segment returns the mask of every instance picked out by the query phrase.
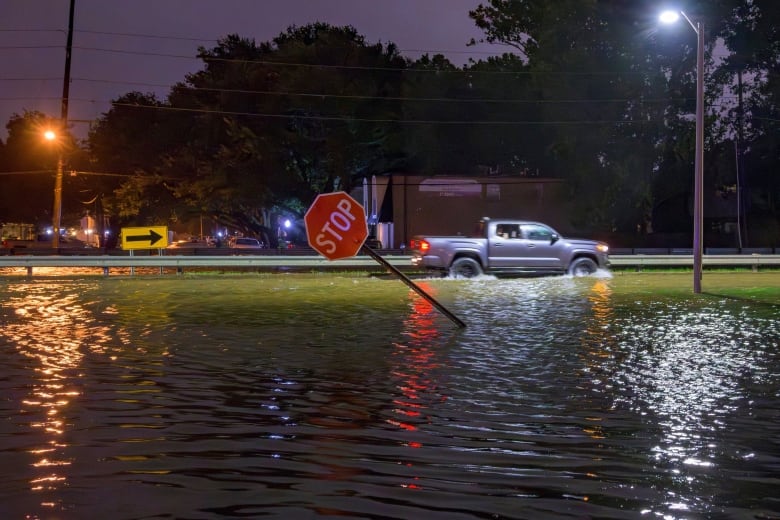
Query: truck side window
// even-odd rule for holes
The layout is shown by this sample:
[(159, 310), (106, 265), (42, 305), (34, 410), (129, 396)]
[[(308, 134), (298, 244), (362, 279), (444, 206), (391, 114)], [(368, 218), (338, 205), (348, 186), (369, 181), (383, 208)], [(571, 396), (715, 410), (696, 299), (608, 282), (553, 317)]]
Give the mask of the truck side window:
[(551, 236), (552, 236), (550, 231), (542, 226), (529, 225), (527, 226), (523, 226), (523, 230), (524, 238), (531, 240), (550, 240)]

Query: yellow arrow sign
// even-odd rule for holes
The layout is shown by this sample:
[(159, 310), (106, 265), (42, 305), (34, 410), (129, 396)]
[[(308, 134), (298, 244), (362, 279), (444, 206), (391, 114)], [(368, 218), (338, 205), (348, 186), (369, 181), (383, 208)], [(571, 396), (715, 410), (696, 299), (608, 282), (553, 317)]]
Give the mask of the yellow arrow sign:
[(123, 249), (143, 249), (164, 248), (168, 246), (168, 230), (167, 226), (153, 226), (149, 227), (138, 227), (122, 228), (121, 232)]

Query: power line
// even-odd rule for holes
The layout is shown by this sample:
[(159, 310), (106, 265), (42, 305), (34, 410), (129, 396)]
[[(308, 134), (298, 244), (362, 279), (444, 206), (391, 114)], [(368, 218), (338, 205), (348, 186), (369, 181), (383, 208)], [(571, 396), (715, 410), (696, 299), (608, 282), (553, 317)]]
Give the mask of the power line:
[[(132, 33), (78, 29), (73, 32), (80, 34), (89, 34), (116, 37), (115, 36), (148, 39), (217, 43), (221, 40), (210, 37), (178, 36), (142, 33)], [(407, 52), (424, 53), (451, 54), (462, 54), (485, 55), (492, 56), (498, 54), (488, 51), (443, 49), (418, 49), (397, 49), (401, 53)], [(59, 29), (0, 29), (0, 32), (54, 32), (63, 33), (66, 31)], [(509, 51), (514, 47), (502, 44), (492, 44), (494, 45), (504, 47)]]
[(14, 77), (10, 78), (6, 77), (0, 77), (0, 81), (60, 81), (63, 79), (60, 77), (34, 78), (22, 78)]
[[(190, 37), (163, 35), (140, 33), (132, 33), (112, 32), (88, 30), (76, 30), (77, 33), (93, 34), (100, 35), (129, 37), (155, 39), (201, 42), (207, 42), (218, 43), (219, 39), (199, 37)], [(462, 54), (488, 55), (492, 56), (497, 54), (488, 51), (441, 49), (397, 49), (401, 53), (408, 52), (423, 53)], [(509, 49), (514, 49), (511, 46), (503, 45)]]
[(61, 45), (27, 45), (23, 46), (0, 46), (0, 50), (13, 50), (34, 49), (61, 49), (64, 47)]
[[(82, 175), (92, 176), (121, 177), (128, 178), (137, 176), (137, 174), (133, 174), (109, 172), (70, 170), (68, 172), (71, 177)], [(0, 171), (0, 176), (20, 175), (43, 174), (56, 174), (55, 170), (49, 169), (45, 170), (10, 171)], [(165, 180), (182, 180), (182, 177), (163, 176), (159, 176), (160, 179)]]
[(199, 56), (140, 51), (94, 47), (74, 46), (73, 49), (100, 52), (194, 60), (210, 62), (215, 62), (292, 67), (349, 70), (381, 71), (386, 72), (417, 73), (451, 73), (475, 75), (551, 75), (574, 76), (599, 76), (610, 75), (645, 76), (646, 73), (639, 71), (527, 71), (491, 71), (455, 68), (451, 69), (426, 68), (388, 67), (348, 65), (338, 65), (253, 59), (220, 58), (209, 56)]
[[(543, 104), (608, 103), (663, 103), (692, 101), (694, 98), (609, 98), (561, 99), (526, 99), (510, 98), (506, 99), (486, 98), (465, 98), (435, 97), (429, 98), (398, 96), (380, 96), (333, 94), (317, 92), (313, 93), (280, 91), (183, 86), (181, 89), (187, 91), (282, 96), (297, 97), (369, 100), (415, 102), (444, 102), (467, 103), (522, 103)], [(167, 84), (129, 81), (122, 81), (75, 77), (71, 80), (92, 83), (101, 83), (142, 87), (165, 88), (173, 88)], [(0, 100), (53, 99), (55, 98), (4, 98), (0, 97)], [(718, 99), (727, 100), (737, 99), (737, 96), (723, 95)], [(98, 102), (109, 102), (108, 100), (83, 99), (79, 101)], [(59, 80), (59, 78), (44, 78), (48, 80)]]
[(212, 42), (216, 43), (220, 40), (212, 38), (184, 37), (180, 36), (162, 35), (156, 35), (141, 33), (132, 33), (112, 32), (89, 30), (80, 29), (74, 32), (79, 33), (113, 36), (131, 37), (151, 39), (180, 40), (178, 41), (208, 42)]
[(0, 28), (0, 32), (56, 32), (65, 33), (65, 30), (61, 29), (44, 29), (22, 28)]
[(288, 119), (296, 119), (343, 122), (349, 123), (354, 122), (399, 124), (432, 124), (455, 125), (497, 125), (501, 126), (524, 125), (540, 126), (545, 125), (577, 125), (582, 124), (586, 125), (609, 124), (641, 124), (660, 123), (664, 120), (603, 120), (557, 121), (499, 121), (435, 120), (387, 119), (378, 119), (332, 116), (315, 116), (291, 114), (274, 114), (201, 109), (165, 106), (154, 106), (125, 103), (112, 103), (115, 106), (144, 109), (154, 109), (167, 111), (197, 113), (218, 115)]
[[(669, 98), (647, 98), (643, 99), (629, 98), (575, 99), (550, 99), (540, 100), (511, 98), (507, 99), (483, 98), (458, 98), (444, 97), (426, 98), (399, 96), (380, 96), (333, 94), (316, 92), (312, 93), (294, 92), (290, 91), (218, 88), (184, 86), (182, 90), (188, 91), (284, 96), (296, 97), (371, 100), (415, 102), (447, 102), (470, 103), (535, 103), (540, 104), (563, 103), (567, 104), (576, 103), (621, 103), (628, 102), (651, 103), (670, 102)], [(73, 81), (95, 82), (161, 88), (170, 87), (169, 85), (140, 82), (120, 82), (109, 80), (82, 78), (75, 77)], [(689, 101), (693, 98), (679, 98), (673, 101)], [(724, 95), (722, 99), (728, 99)]]

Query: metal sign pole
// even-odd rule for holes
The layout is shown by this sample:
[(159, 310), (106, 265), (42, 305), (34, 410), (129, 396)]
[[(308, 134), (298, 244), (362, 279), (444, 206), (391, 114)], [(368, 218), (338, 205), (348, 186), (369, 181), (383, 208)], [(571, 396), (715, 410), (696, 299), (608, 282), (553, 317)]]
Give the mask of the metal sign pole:
[(430, 303), (457, 325), (461, 328), (465, 328), (466, 324), (418, 286), (410, 279), (393, 265), (388, 262), (372, 249), (370, 247), (363, 245), (362, 250), (378, 262), (398, 276), (403, 282)]

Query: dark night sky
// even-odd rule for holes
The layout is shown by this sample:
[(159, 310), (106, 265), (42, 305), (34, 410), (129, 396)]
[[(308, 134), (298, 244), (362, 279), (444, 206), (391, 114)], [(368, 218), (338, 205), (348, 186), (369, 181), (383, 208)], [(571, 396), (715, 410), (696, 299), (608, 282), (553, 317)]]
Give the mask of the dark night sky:
[[(465, 45), (472, 38), (478, 39), (483, 35), (468, 16), (468, 11), (480, 4), (477, 0), (76, 0), (75, 8), (69, 115), (73, 133), (82, 138), (89, 126), (84, 121), (93, 120), (108, 110), (110, 100), (129, 91), (153, 92), (163, 99), (172, 83), (183, 80), (186, 73), (199, 70), (202, 63), (195, 58), (197, 46), (214, 47), (217, 39), (233, 33), (262, 42), (269, 41), (292, 25), (300, 26), (319, 21), (337, 26), (352, 25), (370, 44), (394, 42), (405, 56), (415, 59), (424, 53), (441, 53), (460, 66), (469, 59), (484, 59), (491, 53), (500, 53), (501, 47), (482, 44), (472, 48)], [(0, 140), (7, 136), (5, 125), (13, 114), (35, 109), (59, 118), (64, 69), (69, 0), (1, 0), (0, 8)]]

